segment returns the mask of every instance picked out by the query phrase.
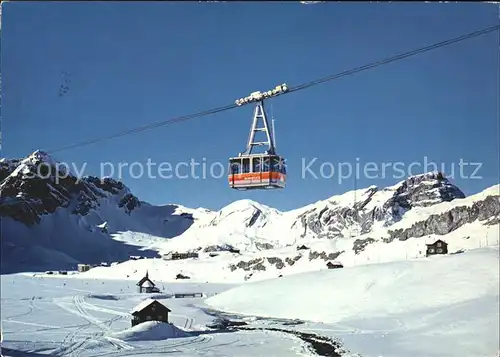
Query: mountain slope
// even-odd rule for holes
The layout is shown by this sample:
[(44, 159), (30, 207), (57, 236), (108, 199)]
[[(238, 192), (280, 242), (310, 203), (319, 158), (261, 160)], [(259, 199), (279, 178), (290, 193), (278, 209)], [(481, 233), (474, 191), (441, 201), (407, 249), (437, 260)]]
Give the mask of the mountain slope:
[(429, 356), (450, 357), (497, 356), (499, 343), (499, 308), (498, 301), (499, 259), (498, 248), (485, 248), (462, 254), (401, 262), (394, 262), (372, 266), (359, 266), (345, 269), (308, 273), (243, 285), (221, 293), (206, 300), (207, 304), (222, 311), (253, 316), (306, 320), (330, 324), (320, 331), (342, 339), (346, 348), (364, 356), (405, 357)]

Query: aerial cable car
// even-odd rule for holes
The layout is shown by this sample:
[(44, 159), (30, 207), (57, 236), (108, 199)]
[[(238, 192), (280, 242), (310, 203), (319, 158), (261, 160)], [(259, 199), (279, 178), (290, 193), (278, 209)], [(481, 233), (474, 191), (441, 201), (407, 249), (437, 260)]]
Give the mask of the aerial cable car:
[[(250, 96), (236, 100), (235, 104), (240, 105), (256, 102), (256, 106), (254, 110), (253, 119), (249, 134), (246, 150), (235, 157), (229, 159), (229, 170), (228, 181), (231, 188), (239, 190), (260, 189), (281, 189), (285, 187), (286, 179), (286, 172), (285, 159), (281, 156), (277, 154), (275, 144), (274, 121), (271, 135), (268, 121), (264, 105), (264, 99), (270, 98), (285, 93), (288, 89), (286, 84), (282, 84), (269, 91), (263, 92), (258, 91), (250, 94)], [(268, 149), (261, 153), (253, 153), (254, 147), (261, 147), (266, 145)], [(261, 133), (265, 134), (265, 140), (257, 141), (255, 137), (257, 133)]]

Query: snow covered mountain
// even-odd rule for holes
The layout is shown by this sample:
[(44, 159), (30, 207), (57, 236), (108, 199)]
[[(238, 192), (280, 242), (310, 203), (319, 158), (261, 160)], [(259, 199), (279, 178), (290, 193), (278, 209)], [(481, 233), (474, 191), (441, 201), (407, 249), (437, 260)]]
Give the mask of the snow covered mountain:
[(29, 269), (50, 269), (63, 268), (81, 261), (91, 263), (125, 258), (131, 255), (158, 256), (158, 252), (149, 250), (138, 252), (143, 247), (127, 245), (112, 239), (110, 235), (115, 232), (134, 232), (136, 236), (158, 237), (169, 238), (180, 234), (191, 226), (199, 213), (176, 205), (154, 206), (139, 200), (123, 183), (110, 178), (85, 177), (81, 179), (57, 166), (53, 159), (43, 152), (38, 151), (23, 159), (0, 160), (0, 214), (2, 226), (2, 272)]
[[(76, 262), (97, 263), (104, 260), (125, 260), (129, 254), (155, 257), (170, 252), (197, 252), (200, 258), (177, 261), (156, 261), (155, 266), (161, 276), (174, 279), (177, 272), (202, 280), (256, 279), (319, 269), (323, 269), (327, 260), (340, 260), (344, 266), (420, 257), (425, 255), (425, 244), (440, 238), (447, 241), (451, 251), (498, 244), (500, 205), (500, 185), (496, 185), (476, 195), (466, 198), (462, 191), (440, 173), (428, 173), (410, 177), (391, 187), (381, 188), (374, 186), (345, 193), (292, 211), (282, 212), (249, 200), (236, 201), (216, 212), (203, 209), (194, 210), (175, 205), (153, 206), (136, 198), (124, 184), (110, 178), (86, 177), (80, 180), (71, 174), (57, 182), (39, 167), (55, 171), (54, 160), (39, 150), (23, 160), (0, 160), (0, 215), (2, 219), (2, 251), (4, 255), (4, 269), (11, 270), (58, 267), (65, 263), (73, 266)], [(131, 261), (116, 267), (92, 269), (88, 276), (107, 270), (105, 275), (134, 276), (151, 262)]]
[(242, 254), (229, 256), (225, 253), (211, 259), (215, 262), (219, 261), (224, 269), (211, 268), (174, 262), (186, 274), (209, 280), (215, 275), (222, 280), (261, 279), (313, 270), (324, 269), (327, 261), (338, 260), (345, 266), (425, 257), (427, 245), (439, 239), (446, 240), (450, 253), (490, 245), (497, 245), (499, 241), (500, 185), (496, 185), (478, 194), (466, 198), (462, 191), (440, 173), (427, 173), (407, 178), (394, 186), (380, 189), (375, 186), (350, 192), (291, 211), (281, 212), (248, 200), (237, 201), (216, 212), (201, 218), (182, 234), (159, 246), (160, 252), (193, 250), (204, 253), (231, 247), (239, 250)]

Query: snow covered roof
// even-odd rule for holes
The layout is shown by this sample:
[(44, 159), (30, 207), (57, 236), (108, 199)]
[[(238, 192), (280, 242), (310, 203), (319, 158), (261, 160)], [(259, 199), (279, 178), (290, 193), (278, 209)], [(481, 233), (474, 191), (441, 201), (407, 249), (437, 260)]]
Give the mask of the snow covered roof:
[[(155, 285), (149, 278), (148, 273), (146, 270), (146, 274), (137, 284), (137, 286), (144, 287), (142, 286), (150, 287), (154, 287)], [(149, 282), (148, 285), (143, 285), (147, 282)]]
[(335, 265), (342, 266), (343, 264), (341, 262), (337, 261), (328, 261), (328, 263), (326, 264), (331, 265)]
[[(162, 305), (164, 305), (157, 301), (159, 300), (149, 298), (145, 300), (144, 300), (140, 303), (133, 309), (131, 311), (132, 314), (138, 312), (139, 312), (150, 305), (151, 304), (156, 301), (157, 302)], [(170, 313), (171, 310), (167, 308), (167, 309)]]
[(154, 283), (153, 285), (152, 283), (150, 280), (146, 280), (142, 285), (142, 287), (154, 287)]
[(132, 308), (131, 313), (138, 312), (142, 310), (146, 307), (148, 306), (155, 301), (157, 300), (149, 298), (145, 300), (144, 300), (140, 303), (133, 309)]

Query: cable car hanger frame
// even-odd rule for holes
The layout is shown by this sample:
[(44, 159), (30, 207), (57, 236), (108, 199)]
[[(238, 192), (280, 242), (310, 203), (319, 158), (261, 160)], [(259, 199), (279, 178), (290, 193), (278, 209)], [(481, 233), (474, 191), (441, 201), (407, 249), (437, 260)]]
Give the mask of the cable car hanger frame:
[[(272, 189), (281, 189), (285, 187), (286, 181), (286, 168), (285, 159), (276, 153), (274, 119), (272, 123), (272, 130), (271, 132), (264, 105), (264, 100), (270, 98), (286, 93), (288, 90), (286, 83), (278, 86), (271, 90), (263, 92), (257, 91), (252, 93), (247, 97), (236, 99), (235, 104), (239, 106), (251, 103), (256, 103), (254, 111), (252, 123), (249, 134), (246, 149), (236, 157), (229, 158), (229, 169), (228, 182), (231, 188), (239, 190)], [(254, 147), (267, 146), (267, 150), (262, 153), (253, 153)], [(262, 132), (265, 136), (265, 140), (258, 141), (255, 136)]]

